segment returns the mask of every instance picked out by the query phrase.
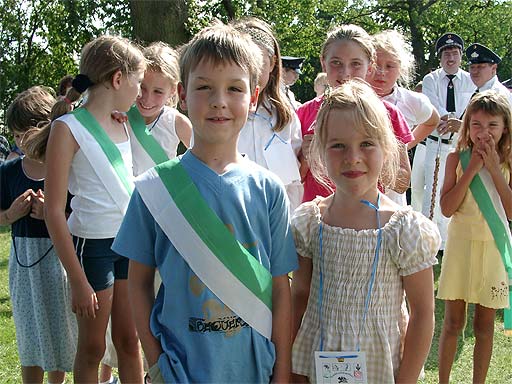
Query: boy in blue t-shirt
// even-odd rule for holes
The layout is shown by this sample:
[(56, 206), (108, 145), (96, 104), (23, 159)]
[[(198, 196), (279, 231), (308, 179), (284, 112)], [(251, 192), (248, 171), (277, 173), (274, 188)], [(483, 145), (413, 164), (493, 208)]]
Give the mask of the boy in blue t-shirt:
[[(238, 136), (247, 119), (250, 108), (256, 105), (258, 93), (257, 83), (262, 60), (252, 40), (229, 26), (215, 25), (200, 32), (184, 47), (180, 61), (181, 72), (180, 99), (193, 125), (194, 146), (178, 160), (172, 160), (150, 170), (139, 178), (124, 220), (112, 248), (118, 253), (131, 259), (128, 282), (136, 325), (150, 369), (152, 382), (251, 382), (288, 381), (290, 372), (291, 338), (291, 300), (287, 273), (297, 268), (297, 258), (289, 223), (288, 203), (284, 187), (275, 175), (246, 159), (237, 150)], [(163, 282), (155, 299), (153, 290), (154, 268), (159, 270)]]

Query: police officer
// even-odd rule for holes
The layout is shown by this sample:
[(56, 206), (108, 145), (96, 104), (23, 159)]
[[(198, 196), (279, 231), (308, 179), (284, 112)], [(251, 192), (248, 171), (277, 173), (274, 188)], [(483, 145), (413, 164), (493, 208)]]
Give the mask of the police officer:
[(301, 71), (301, 66), (304, 60), (302, 57), (282, 56), (281, 59), (283, 71), (282, 72), (282, 77), (283, 81), (284, 91), (294, 110), (298, 108), (302, 104), (296, 100), (294, 94), (290, 89), (290, 88), (297, 80), (302, 72)]
[(506, 96), (512, 105), (512, 94), (498, 79), (496, 74), (498, 65), (501, 61), (501, 59), (498, 55), (488, 48), (478, 43), (474, 43), (469, 46), (466, 51), (466, 56), (469, 63), (469, 71), (471, 79), (476, 87), (475, 93), (487, 90), (493, 90)]
[[(454, 33), (445, 33), (436, 42), (436, 51), (442, 67), (426, 75), (423, 79), (422, 91), (430, 100), (441, 116), (441, 120), (437, 129), (429, 135), (425, 142), (418, 144), (415, 155), (411, 177), (412, 197), (412, 205), (424, 213), (428, 217), (432, 208), (434, 213), (433, 220), (438, 226), (443, 239), (441, 249), (444, 249), (448, 219), (442, 215), (439, 204), (440, 191), (443, 183), (446, 157), (454, 145), (456, 140), (455, 133), (458, 128), (458, 124), (448, 124), (448, 117), (460, 118), (464, 111), (475, 88), (468, 73), (460, 68), (464, 44), (462, 38)], [(434, 176), (437, 172), (437, 182), (435, 193), (433, 193)], [(437, 155), (440, 160), (437, 168), (435, 165)], [(432, 195), (436, 196), (432, 204)]]

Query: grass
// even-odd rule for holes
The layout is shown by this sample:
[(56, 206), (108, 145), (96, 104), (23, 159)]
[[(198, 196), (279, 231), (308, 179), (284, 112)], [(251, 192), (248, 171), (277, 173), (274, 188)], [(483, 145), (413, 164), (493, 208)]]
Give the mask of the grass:
[[(8, 259), (10, 243), (10, 232), (5, 228), (0, 227), (0, 383), (21, 383), (20, 368), (17, 351), (14, 326), (8, 288)], [(503, 335), (503, 312), (499, 310), (495, 324), (495, 333), (493, 354), (487, 378), (487, 384), (512, 383), (512, 339)], [(470, 305), (468, 312), (468, 325), (465, 331), (465, 337), (460, 339), (451, 377), (452, 383), (470, 383), (472, 375), (472, 357), (474, 342), (474, 336), (472, 328), (473, 309)], [(436, 299), (436, 327), (431, 349), (425, 367), (425, 378), (421, 383), (430, 384), (437, 383), (437, 363), (438, 341), (442, 326), (444, 310), (444, 303)], [(436, 285), (438, 277), (440, 266), (435, 267)], [(71, 381), (71, 374), (66, 378)]]

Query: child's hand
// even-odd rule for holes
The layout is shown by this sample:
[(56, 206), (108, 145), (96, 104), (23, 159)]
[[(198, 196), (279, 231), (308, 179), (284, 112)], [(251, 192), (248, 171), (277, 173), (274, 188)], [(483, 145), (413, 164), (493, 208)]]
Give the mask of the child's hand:
[(24, 193), (17, 197), (6, 212), (8, 219), (12, 223), (27, 215), (31, 210), (32, 202), (36, 195), (32, 189), (27, 189)]
[(497, 151), (496, 150), (496, 145), (492, 135), (489, 135), (487, 139), (485, 138), (479, 141), (478, 150), (483, 160), (484, 165), (491, 174), (500, 173), (500, 159)]
[(44, 220), (44, 194), (43, 192), (40, 188), (32, 201), (32, 204), (30, 216), (35, 219), (42, 220)]
[(96, 315), (96, 311), (99, 310), (98, 300), (94, 291), (90, 285), (86, 280), (85, 283), (72, 284), (72, 310), (78, 317), (82, 317), (94, 319)]
[(482, 157), (478, 148), (474, 147), (472, 151), (470, 160), (467, 169), (467, 171), (472, 170), (475, 174), (478, 173), (483, 166), (484, 164)]
[(123, 113), (116, 110), (114, 111), (112, 111), (111, 115), (112, 119), (116, 120), (119, 123), (124, 123), (128, 121), (128, 119), (127, 115)]

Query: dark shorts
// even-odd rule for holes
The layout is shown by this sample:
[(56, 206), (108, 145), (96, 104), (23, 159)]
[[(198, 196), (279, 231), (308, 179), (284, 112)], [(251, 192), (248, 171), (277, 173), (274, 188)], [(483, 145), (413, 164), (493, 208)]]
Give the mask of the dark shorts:
[(94, 291), (100, 291), (110, 287), (114, 284), (114, 280), (118, 280), (127, 279), (129, 260), (126, 258), (114, 252), (111, 248), (114, 238), (102, 239), (86, 239), (73, 236), (73, 241), (79, 261), (90, 284)]

